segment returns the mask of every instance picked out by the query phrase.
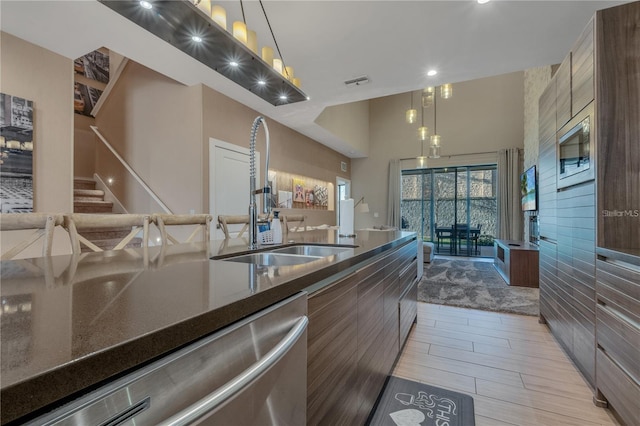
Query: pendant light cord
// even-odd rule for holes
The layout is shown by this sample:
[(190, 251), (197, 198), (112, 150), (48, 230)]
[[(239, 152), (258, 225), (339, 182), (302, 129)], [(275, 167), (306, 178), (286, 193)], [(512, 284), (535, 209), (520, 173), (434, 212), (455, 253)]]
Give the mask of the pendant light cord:
[(243, 1), (241, 0), (240, 1), (240, 3), (242, 15), (243, 21), (246, 27), (246, 19), (243, 5)]
[(437, 96), (435, 95), (435, 91), (436, 91), (434, 88), (434, 134), (438, 135), (437, 134), (437, 126), (436, 122), (437, 106)]
[[(421, 149), (421, 157), (424, 157), (424, 140), (421, 139), (423, 138), (418, 138), (420, 139)], [(422, 127), (424, 127), (424, 107), (422, 107), (421, 110), (421, 119)]]
[(288, 72), (286, 68), (286, 63), (281, 52), (273, 31), (269, 20), (266, 13), (262, 0), (259, 0), (259, 3), (262, 9), (263, 13), (264, 16), (267, 23), (275, 45), (277, 51), (279, 56), (283, 63), (283, 68), (286, 74), (287, 74), (287, 78), (289, 78)]

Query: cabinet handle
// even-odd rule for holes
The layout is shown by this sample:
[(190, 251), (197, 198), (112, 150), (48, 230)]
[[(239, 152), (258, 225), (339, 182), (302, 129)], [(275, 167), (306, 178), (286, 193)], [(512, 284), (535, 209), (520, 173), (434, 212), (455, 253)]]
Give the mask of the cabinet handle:
[(251, 383), (259, 378), (275, 364), (292, 348), (302, 335), (306, 329), (308, 322), (308, 318), (304, 316), (297, 321), (295, 325), (280, 342), (269, 351), (265, 356), (227, 383), (189, 407), (159, 424), (162, 426), (178, 426), (191, 424), (210, 412), (234, 396)]
[(101, 426), (118, 426), (123, 424), (134, 417), (138, 414), (150, 407), (150, 397), (146, 397), (146, 398), (135, 404), (130, 407), (124, 411), (113, 417), (100, 425)]

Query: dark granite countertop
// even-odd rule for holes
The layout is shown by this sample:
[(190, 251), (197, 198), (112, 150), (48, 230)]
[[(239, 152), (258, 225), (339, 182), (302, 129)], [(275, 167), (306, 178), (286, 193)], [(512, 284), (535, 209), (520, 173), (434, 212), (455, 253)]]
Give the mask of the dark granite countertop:
[(317, 283), (352, 269), (358, 264), (382, 252), (415, 238), (415, 234), (397, 231), (359, 231), (356, 238), (340, 238), (333, 229), (287, 234), (290, 243), (335, 244), (357, 246), (342, 253), (301, 265), (274, 267), (258, 267), (249, 264), (208, 259), (212, 257), (248, 251), (246, 239), (175, 245), (164, 248), (135, 249), (0, 262), (1, 274), (1, 424), (6, 423), (32, 413), (49, 409), (60, 401), (72, 398), (300, 291), (317, 287)]

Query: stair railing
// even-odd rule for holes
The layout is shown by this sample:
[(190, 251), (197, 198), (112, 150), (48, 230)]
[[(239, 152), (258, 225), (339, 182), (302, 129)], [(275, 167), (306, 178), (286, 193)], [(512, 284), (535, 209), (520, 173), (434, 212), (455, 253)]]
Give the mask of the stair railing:
[(109, 143), (105, 138), (99, 131), (97, 127), (92, 125), (90, 127), (103, 143), (113, 154), (123, 166), (131, 175), (143, 188), (156, 203), (163, 209), (165, 213), (170, 214), (174, 214), (162, 201), (144, 181), (133, 169), (118, 153)]

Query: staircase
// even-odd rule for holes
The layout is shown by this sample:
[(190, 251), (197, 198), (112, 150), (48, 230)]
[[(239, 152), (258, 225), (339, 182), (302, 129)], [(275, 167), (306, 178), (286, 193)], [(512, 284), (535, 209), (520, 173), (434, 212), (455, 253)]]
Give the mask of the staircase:
[[(113, 213), (113, 202), (104, 200), (104, 191), (96, 189), (96, 182), (90, 179), (74, 178), (74, 213), (85, 213), (104, 214)], [(130, 233), (131, 228), (99, 228), (83, 229), (81, 235), (103, 250), (108, 250), (114, 247), (125, 237)], [(141, 238), (136, 237), (126, 246), (127, 248), (136, 247), (140, 247), (142, 242)], [(82, 244), (82, 252), (91, 252), (92, 250)]]
[(96, 181), (88, 179), (76, 178), (74, 180), (74, 213), (112, 213), (113, 207), (113, 202), (107, 201), (104, 200), (104, 191), (95, 189), (96, 187)]

